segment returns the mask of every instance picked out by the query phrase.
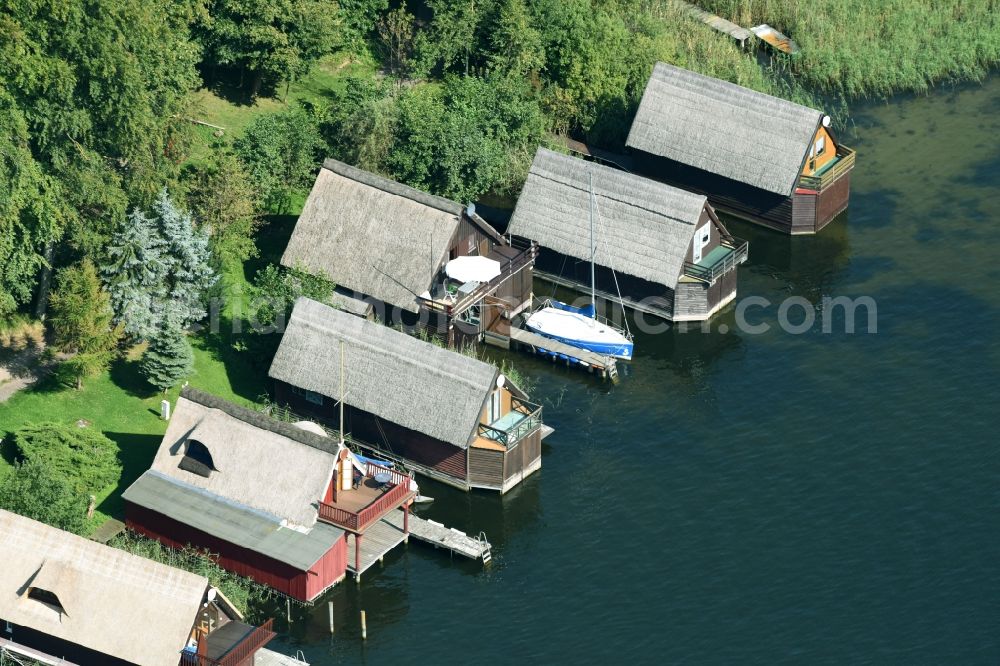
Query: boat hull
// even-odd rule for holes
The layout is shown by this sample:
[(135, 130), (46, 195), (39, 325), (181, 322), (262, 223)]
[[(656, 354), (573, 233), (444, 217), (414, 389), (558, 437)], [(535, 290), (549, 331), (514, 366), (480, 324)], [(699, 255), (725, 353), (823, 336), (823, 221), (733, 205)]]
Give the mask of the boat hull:
[(528, 329), (542, 336), (567, 345), (624, 360), (631, 360), (634, 348), (633, 343), (618, 332), (583, 315), (552, 308), (545, 308), (527, 319), (526, 324)]

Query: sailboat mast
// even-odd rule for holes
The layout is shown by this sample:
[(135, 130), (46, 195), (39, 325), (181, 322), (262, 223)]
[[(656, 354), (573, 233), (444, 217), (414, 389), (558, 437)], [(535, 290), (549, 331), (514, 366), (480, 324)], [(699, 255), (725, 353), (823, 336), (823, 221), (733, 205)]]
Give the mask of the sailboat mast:
[(594, 202), (593, 179), (593, 174), (589, 173), (590, 205), (590, 233), (591, 255), (590, 267), (591, 273), (591, 309), (595, 316), (596, 312), (595, 294), (596, 290), (595, 269), (595, 260), (596, 250), (594, 230)]
[(339, 420), (340, 444), (343, 445), (345, 441), (344, 432), (344, 410), (345, 386), (344, 355), (344, 341), (340, 340), (340, 382), (341, 390), (339, 410)]

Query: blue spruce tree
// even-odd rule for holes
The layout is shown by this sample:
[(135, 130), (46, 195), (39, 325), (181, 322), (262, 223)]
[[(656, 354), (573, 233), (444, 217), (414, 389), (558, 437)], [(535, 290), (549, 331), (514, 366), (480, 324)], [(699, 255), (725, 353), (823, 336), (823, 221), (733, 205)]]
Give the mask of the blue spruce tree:
[(116, 316), (116, 322), (123, 324), (126, 334), (137, 340), (151, 339), (169, 323), (184, 328), (206, 317), (205, 296), (217, 279), (211, 265), (208, 232), (197, 229), (190, 215), (176, 208), (165, 187), (160, 193), (149, 214), (138, 210), (132, 212), (123, 226), (112, 236), (102, 273)]
[(113, 235), (107, 250), (107, 259), (101, 269), (101, 274), (110, 298), (115, 317), (115, 322), (123, 325), (126, 334), (135, 339), (146, 339), (152, 335), (161, 322), (162, 315), (155, 306), (166, 296), (167, 266), (164, 255), (166, 248), (156, 222), (141, 211), (135, 210), (130, 214), (125, 222)]

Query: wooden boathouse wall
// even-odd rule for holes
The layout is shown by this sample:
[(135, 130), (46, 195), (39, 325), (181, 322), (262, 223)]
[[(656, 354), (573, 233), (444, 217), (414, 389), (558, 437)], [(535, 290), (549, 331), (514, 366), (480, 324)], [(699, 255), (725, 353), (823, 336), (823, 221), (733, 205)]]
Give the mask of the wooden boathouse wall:
[(541, 467), (541, 431), (537, 430), (521, 440), (515, 446), (503, 451), (472, 446), (468, 450), (469, 483), (473, 486), (505, 491)]
[(756, 188), (725, 177), (667, 159), (634, 151), (632, 163), (642, 175), (671, 185), (707, 196), (713, 207), (722, 212), (789, 234), (810, 234), (820, 230), (848, 207), (850, 172), (846, 173), (828, 188), (819, 193), (801, 189), (791, 196), (784, 196)]
[[(84, 665), (118, 666), (135, 666), (132, 662), (126, 661), (66, 640), (55, 637), (27, 626), (10, 623), (11, 633), (6, 633), (7, 624), (6, 619), (0, 616), (0, 625), (4, 630), (1, 636), (18, 644), (72, 664)], [(191, 617), (192, 627), (196, 618)], [(20, 663), (12, 659), (10, 663)], [(180, 655), (178, 651), (178, 660)]]
[(301, 571), (287, 564), (208, 534), (159, 513), (126, 501), (126, 523), (128, 527), (171, 548), (182, 549), (189, 545), (210, 550), (220, 567), (268, 586), (285, 595), (303, 602), (312, 601), (325, 590), (338, 582), (346, 576), (347, 558), (346, 541), (342, 536), (327, 553), (307, 571)]
[[(463, 485), (467, 484), (466, 450), (396, 424), (345, 404), (344, 415), (345, 431), (362, 442), (384, 449), (397, 456), (414, 462), (451, 477)], [(313, 417), (335, 428), (339, 427), (339, 412), (337, 401), (321, 396), (313, 396), (320, 404), (306, 400), (304, 396), (293, 391), (291, 386), (283, 382), (275, 381), (275, 396), (279, 405), (287, 405), (296, 413)]]

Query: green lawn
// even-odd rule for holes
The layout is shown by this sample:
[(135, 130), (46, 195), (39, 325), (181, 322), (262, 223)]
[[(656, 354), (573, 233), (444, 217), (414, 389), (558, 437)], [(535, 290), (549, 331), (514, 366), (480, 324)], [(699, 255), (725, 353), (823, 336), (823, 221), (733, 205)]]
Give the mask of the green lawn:
[(228, 143), (240, 136), (249, 123), (258, 115), (283, 109), (287, 104), (301, 101), (314, 103), (323, 101), (332, 93), (342, 89), (350, 76), (375, 76), (376, 64), (369, 58), (353, 58), (347, 53), (335, 53), (321, 59), (303, 79), (288, 86), (288, 94), (285, 100), (285, 85), (279, 86), (275, 98), (259, 98), (251, 104), (236, 99), (239, 95), (224, 93), (218, 88), (204, 88), (195, 93), (195, 105), (191, 112), (194, 119), (225, 128), (222, 139), (213, 136), (215, 129), (204, 126), (197, 126), (196, 131), (197, 140), (188, 159), (192, 162), (199, 162), (209, 155), (216, 142)]
[[(111, 516), (122, 516), (121, 492), (149, 467), (168, 424), (159, 418), (161, 400), (168, 399), (173, 406), (180, 391), (179, 386), (164, 395), (149, 387), (138, 373), (138, 360), (142, 350), (133, 348), (127, 356), (115, 362), (109, 371), (86, 380), (81, 391), (54, 375), (18, 393), (0, 405), (0, 438), (30, 422), (53, 421), (71, 424), (84, 420), (119, 444), (123, 472), (119, 483), (97, 494), (97, 509), (88, 529), (92, 531)], [(251, 406), (267, 393), (267, 368), (271, 359), (258, 358), (238, 344), (242, 334), (233, 331), (249, 284), (257, 270), (280, 259), (307, 193), (295, 192), (290, 203), (291, 214), (267, 216), (256, 238), (260, 256), (245, 263), (227, 266), (220, 278), (225, 301), (214, 327), (209, 321), (209, 329), (191, 336), (195, 359), (195, 374), (189, 378), (190, 385), (241, 405)], [(251, 105), (233, 103), (208, 90), (200, 90), (197, 119), (227, 128), (223, 142), (233, 140), (258, 114), (283, 108), (283, 101), (264, 98)], [(317, 100), (342, 85), (347, 74), (374, 74), (374, 64), (365, 61), (351, 62), (345, 55), (333, 55), (321, 61), (305, 79), (289, 87), (289, 100)], [(218, 141), (208, 128), (199, 127), (200, 140), (191, 157), (192, 161), (208, 156)], [(9, 471), (13, 455), (9, 447), (0, 446), (0, 478)]]

